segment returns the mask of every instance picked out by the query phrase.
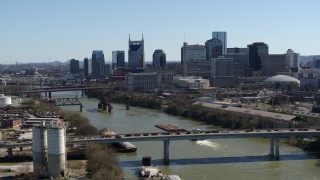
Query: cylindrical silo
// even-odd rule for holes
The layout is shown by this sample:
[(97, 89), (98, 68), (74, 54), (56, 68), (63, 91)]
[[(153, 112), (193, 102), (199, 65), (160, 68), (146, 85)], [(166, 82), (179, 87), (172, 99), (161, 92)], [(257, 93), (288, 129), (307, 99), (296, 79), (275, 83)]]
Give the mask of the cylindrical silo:
[(33, 162), (33, 170), (35, 174), (39, 174), (47, 172), (47, 156), (46, 154), (48, 145), (47, 140), (47, 128), (45, 127), (33, 127), (32, 138)]
[(60, 177), (62, 172), (64, 172), (65, 168), (65, 163), (66, 159), (65, 152), (65, 128), (61, 127), (56, 127), (52, 128), (49, 128), (48, 131), (48, 172), (50, 176), (54, 178), (58, 178)]
[(12, 104), (11, 97), (9, 96), (4, 96), (4, 94), (0, 94), (0, 107), (5, 107), (3, 106), (11, 105)]

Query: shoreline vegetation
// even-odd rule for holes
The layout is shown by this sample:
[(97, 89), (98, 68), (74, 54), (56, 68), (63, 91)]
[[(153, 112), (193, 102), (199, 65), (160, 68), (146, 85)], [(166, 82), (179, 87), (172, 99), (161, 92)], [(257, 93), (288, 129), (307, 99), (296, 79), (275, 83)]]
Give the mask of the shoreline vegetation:
[[(95, 90), (93, 91), (86, 91), (86, 96), (93, 98), (99, 98), (106, 97), (112, 103), (119, 103), (124, 104), (128, 103), (132, 106), (161, 110), (165, 113), (176, 116), (180, 116), (194, 120), (203, 122), (211, 125), (218, 126), (229, 129), (272, 129), (274, 125), (272, 121), (266, 118), (259, 116), (253, 116), (245, 114), (233, 112), (229, 112), (219, 109), (208, 108), (197, 105), (192, 105), (194, 99), (198, 97), (197, 94), (178, 94), (167, 96), (163, 96), (162, 92), (154, 93), (144, 93), (116, 91)], [(300, 138), (296, 138), (296, 140), (288, 140), (288, 144), (297, 146), (309, 151), (320, 151), (320, 138), (318, 137), (315, 141), (307, 142)], [(295, 124), (291, 124), (291, 128), (303, 128), (313, 126), (314, 121), (302, 116), (299, 116)]]

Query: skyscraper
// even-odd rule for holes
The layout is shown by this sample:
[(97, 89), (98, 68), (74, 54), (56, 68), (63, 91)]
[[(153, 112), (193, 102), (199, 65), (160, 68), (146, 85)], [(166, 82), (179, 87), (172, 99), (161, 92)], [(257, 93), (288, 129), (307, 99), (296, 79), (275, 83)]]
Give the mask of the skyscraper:
[(88, 78), (89, 76), (89, 60), (90, 59), (86, 58), (84, 60), (84, 78)]
[(233, 58), (226, 58), (222, 56), (218, 58), (214, 58), (211, 63), (212, 67), (211, 68), (211, 76), (214, 77), (232, 77), (234, 76), (233, 71), (234, 73), (233, 65), (234, 67), (234, 62)]
[(211, 39), (207, 41), (206, 41), (205, 45), (206, 49), (206, 59), (207, 61), (211, 61), (212, 58), (216, 58), (223, 55), (223, 43), (222, 41), (218, 39), (213, 38)]
[(129, 68), (132, 70), (134, 70), (138, 68), (143, 68), (144, 66), (144, 40), (142, 35), (142, 41), (131, 41), (130, 36), (129, 37), (129, 43), (128, 60)]
[(268, 49), (268, 45), (262, 42), (258, 42), (248, 45), (249, 61), (249, 69), (252, 71), (257, 71), (262, 69), (261, 56), (263, 55), (267, 55), (269, 54)]
[(153, 67), (156, 67), (154, 68), (159, 69), (164, 70), (166, 67), (166, 55), (164, 51), (160, 49), (158, 49), (154, 51), (153, 56)]
[(79, 60), (71, 59), (70, 62), (70, 73), (73, 74), (79, 74), (80, 70), (79, 64)]
[(206, 60), (206, 49), (204, 45), (198, 45), (200, 44), (192, 45), (188, 45), (185, 41), (182, 48), (181, 49), (181, 62), (183, 65), (184, 76), (194, 76), (209, 77), (210, 75), (210, 62)]
[(125, 52), (123, 51), (112, 51), (112, 69), (123, 67), (125, 66)]
[(261, 55), (262, 73), (262, 75), (267, 76), (273, 76), (280, 72), (287, 72), (289, 71), (287, 67), (286, 66), (286, 54), (271, 54), (267, 55)]
[(212, 32), (212, 39), (217, 39), (221, 41), (222, 43), (222, 47), (223, 45), (222, 50), (222, 54), (226, 54), (227, 52), (227, 32)]
[(234, 87), (236, 84), (234, 76), (234, 62), (233, 58), (226, 58), (222, 56), (220, 56), (220, 57), (212, 59), (211, 64), (211, 79), (214, 87)]
[(300, 54), (299, 53), (295, 53), (292, 49), (288, 49), (286, 55), (286, 59), (287, 67), (293, 72), (299, 72), (300, 56)]
[(92, 77), (95, 78), (102, 78), (106, 76), (105, 73), (105, 62), (104, 55), (102, 50), (94, 50), (92, 54)]

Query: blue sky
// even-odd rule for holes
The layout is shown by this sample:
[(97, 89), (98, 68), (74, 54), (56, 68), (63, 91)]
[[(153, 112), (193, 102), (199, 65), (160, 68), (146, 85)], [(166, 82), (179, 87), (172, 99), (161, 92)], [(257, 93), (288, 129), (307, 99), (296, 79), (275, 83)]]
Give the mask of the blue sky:
[(269, 52), (273, 54), (283, 53), (290, 48), (302, 55), (311, 55), (320, 54), (319, 44), (320, 40), (320, 15), (319, 11), (320, 1), (316, 0), (270, 0), (266, 1), (250, 0), (152, 0), (33, 0), (27, 1), (15, 0), (0, 0), (0, 64), (36, 62), (45, 62), (57, 60), (64, 61), (74, 58), (81, 60), (86, 57), (91, 57), (92, 50), (103, 50), (106, 60), (111, 60), (111, 51), (116, 50), (125, 50), (127, 60), (128, 40), (129, 32), (132, 40), (140, 40), (143, 32), (145, 43), (145, 59), (148, 61), (152, 59), (152, 55), (155, 49), (163, 49), (167, 55), (167, 60), (180, 60), (180, 49), (185, 39), (190, 44), (204, 44), (206, 40), (210, 39), (212, 31), (226, 31), (228, 38), (228, 47), (244, 47), (254, 42), (266, 42), (269, 46)]

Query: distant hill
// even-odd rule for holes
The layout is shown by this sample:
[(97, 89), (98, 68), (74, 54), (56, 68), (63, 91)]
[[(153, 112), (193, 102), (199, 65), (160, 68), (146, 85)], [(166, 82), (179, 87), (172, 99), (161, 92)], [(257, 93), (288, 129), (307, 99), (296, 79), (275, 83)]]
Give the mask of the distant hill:
[(300, 62), (303, 63), (310, 61), (312, 61), (315, 56), (320, 56), (318, 55), (317, 55), (303, 56), (301, 54), (300, 58)]

